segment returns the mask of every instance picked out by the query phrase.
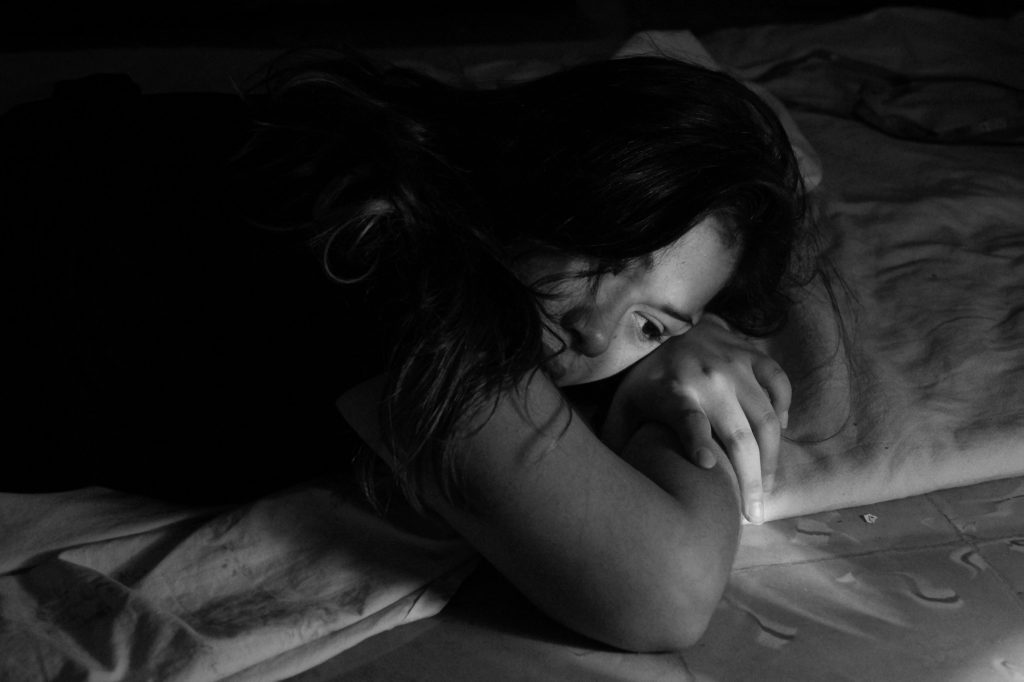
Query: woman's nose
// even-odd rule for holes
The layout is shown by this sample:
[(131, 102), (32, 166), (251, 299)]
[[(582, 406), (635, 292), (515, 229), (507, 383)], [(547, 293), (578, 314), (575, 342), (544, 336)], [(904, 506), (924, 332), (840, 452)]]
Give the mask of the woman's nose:
[(612, 330), (608, 322), (598, 311), (577, 309), (568, 312), (561, 320), (561, 325), (567, 330), (569, 337), (569, 344), (572, 350), (582, 355), (589, 357), (599, 356), (607, 350), (612, 336)]

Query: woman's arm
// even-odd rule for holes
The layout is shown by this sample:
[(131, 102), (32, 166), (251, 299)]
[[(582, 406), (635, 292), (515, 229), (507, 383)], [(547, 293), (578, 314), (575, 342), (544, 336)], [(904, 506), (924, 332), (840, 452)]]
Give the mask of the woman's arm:
[[(704, 470), (686, 461), (673, 433), (660, 425), (645, 424), (629, 440), (619, 457), (603, 444), (571, 409), (556, 387), (539, 372), (518, 391), (501, 398), (494, 413), (464, 440), (460, 453), (468, 510), (444, 502), (435, 490), (427, 492), (428, 503), (520, 589), (541, 611), (576, 631), (621, 648), (639, 651), (680, 649), (694, 644), (701, 636), (722, 593), (735, 553), (739, 520), (737, 487), (730, 465)], [(367, 406), (365, 398), (342, 400), (343, 411), (350, 415), (358, 402)], [(358, 428), (368, 426), (366, 419), (358, 417)]]
[(655, 421), (670, 427), (681, 440), (686, 456), (705, 466), (713, 466), (718, 454), (723, 448), (738, 478), (745, 516), (753, 523), (763, 522), (763, 494), (772, 489), (782, 431), (786, 427), (791, 399), (791, 388), (787, 375), (778, 363), (717, 317), (707, 313), (698, 324), (686, 334), (669, 339), (656, 350), (627, 370), (617, 388), (601, 431), (602, 439), (617, 451), (642, 423)]

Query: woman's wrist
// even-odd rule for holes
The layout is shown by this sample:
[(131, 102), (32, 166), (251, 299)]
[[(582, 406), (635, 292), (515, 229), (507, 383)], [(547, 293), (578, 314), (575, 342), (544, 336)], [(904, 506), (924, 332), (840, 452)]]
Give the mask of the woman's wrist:
[[(635, 469), (672, 495), (676, 500), (688, 505), (695, 502), (695, 482), (700, 482), (701, 487), (714, 481), (711, 487), (704, 490), (719, 498), (717, 504), (731, 504), (739, 513), (740, 497), (738, 481), (731, 463), (721, 449), (710, 450), (716, 461), (715, 466), (709, 469), (697, 466), (693, 462), (699, 460), (683, 452), (678, 437), (670, 428), (660, 423), (648, 422), (640, 426), (619, 455)], [(728, 499), (723, 497), (726, 490), (730, 491)]]

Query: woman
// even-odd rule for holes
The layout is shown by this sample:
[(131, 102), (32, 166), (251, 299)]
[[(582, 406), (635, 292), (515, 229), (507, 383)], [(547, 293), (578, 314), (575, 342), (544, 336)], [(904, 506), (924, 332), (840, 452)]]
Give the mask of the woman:
[[(158, 105), (128, 93), (98, 99), (82, 96), (8, 115), (4, 133), (12, 193), (26, 227), (11, 234), (21, 258), (14, 276), (26, 294), (12, 319), (25, 336), (14, 386), (25, 395), (19, 426), (55, 455), (22, 490), (98, 483), (157, 495), (209, 500), (243, 499), (338, 465), (346, 446), (342, 420), (325, 415), (334, 400), (371, 451), (364, 461), (387, 463), (388, 481), (424, 514), (454, 527), (549, 616), (588, 636), (630, 650), (677, 649), (697, 641), (721, 595), (735, 553), (740, 513), (758, 523), (763, 486), (769, 486), (789, 403), (789, 384), (782, 370), (739, 334), (767, 334), (782, 321), (789, 266), (803, 214), (803, 185), (785, 134), (766, 104), (729, 76), (669, 60), (637, 58), (592, 64), (504, 90), (474, 91), (453, 88), (407, 71), (379, 68), (351, 54), (278, 70), (267, 82), (267, 92), (248, 99), (257, 127), (231, 165), (232, 204), (267, 230), (252, 232), (222, 204), (216, 158), (237, 148), (245, 116), (237, 102), (164, 100)], [(292, 245), (309, 241), (333, 283)]]
[[(251, 143), (244, 167), (259, 169), (242, 181), (280, 208), (282, 196), (294, 200), (287, 214), (250, 201), (256, 216), (273, 216), (277, 224), (312, 231), (328, 270), (341, 282), (369, 287), (376, 325), (394, 349), (381, 375), (342, 397), (340, 409), (389, 467), (404, 495), (460, 532), (547, 614), (581, 633), (629, 650), (684, 648), (699, 639), (721, 594), (736, 549), (740, 496), (748, 520), (761, 521), (762, 470), (769, 485), (789, 402), (789, 384), (781, 368), (729, 329), (762, 335), (778, 326), (785, 308), (781, 290), (803, 212), (803, 185), (784, 131), (765, 104), (729, 76), (661, 58), (634, 58), (591, 64), (515, 87), (492, 91), (461, 91), (401, 70), (382, 70), (349, 56), (296, 70), (285, 69), (271, 79), (263, 127)], [(558, 389), (613, 378), (613, 399), (588, 421)]]

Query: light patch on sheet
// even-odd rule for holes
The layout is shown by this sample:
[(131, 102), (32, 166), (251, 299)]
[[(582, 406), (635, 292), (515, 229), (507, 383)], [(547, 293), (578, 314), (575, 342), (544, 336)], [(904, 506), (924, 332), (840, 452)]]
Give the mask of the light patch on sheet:
[[(885, 590), (879, 590), (879, 586), (853, 564), (842, 561), (827, 561), (819, 563), (803, 564), (777, 584), (768, 577), (775, 577), (775, 567), (734, 576), (724, 598), (727, 604), (745, 613), (762, 617), (769, 608), (773, 615), (765, 623), (770, 624), (801, 623), (816, 629), (837, 632), (856, 638), (871, 638), (878, 628), (900, 629), (906, 627), (906, 614)], [(795, 588), (799, 589), (800, 599), (793, 599), (788, 593)], [(788, 632), (784, 627), (778, 632)]]
[(950, 557), (952, 561), (958, 565), (964, 566), (970, 573), (972, 579), (976, 578), (982, 572), (988, 569), (988, 565), (973, 547), (960, 548), (951, 553)]

